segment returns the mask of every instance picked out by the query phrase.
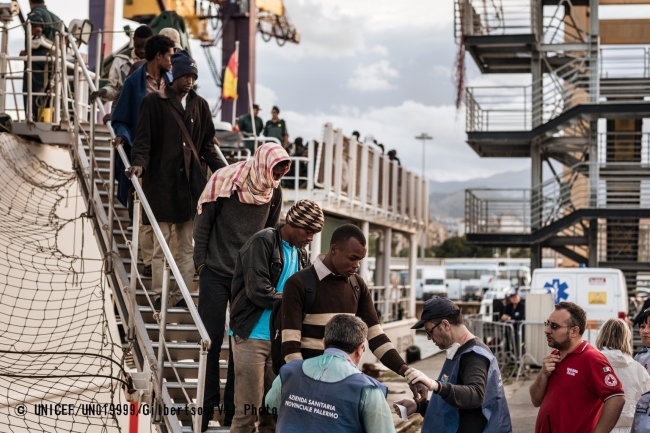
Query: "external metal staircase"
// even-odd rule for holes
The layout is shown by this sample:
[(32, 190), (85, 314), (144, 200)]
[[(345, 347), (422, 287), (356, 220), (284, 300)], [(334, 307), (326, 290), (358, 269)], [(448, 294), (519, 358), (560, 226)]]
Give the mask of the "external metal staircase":
[(648, 157), (648, 137), (642, 132), (644, 119), (650, 117), (650, 65), (646, 43), (627, 39), (622, 42), (617, 29), (624, 29), (625, 22), (599, 21), (598, 4), (622, 4), (611, 0), (501, 0), (496, 2), (457, 0), (455, 20), (456, 37), (461, 49), (470, 53), (482, 73), (507, 73), (530, 74), (530, 84), (521, 86), (468, 87), (465, 94), (468, 143), (481, 157), (531, 157), (531, 188), (503, 190), (474, 189), (466, 191), (465, 211), (467, 240), (473, 243), (505, 247), (522, 246), (531, 247), (531, 268), (541, 267), (542, 248), (553, 249), (578, 264), (619, 268), (625, 273), (629, 288), (633, 291), (650, 279), (650, 268), (647, 264), (648, 237), (647, 222), (650, 217), (650, 161)]

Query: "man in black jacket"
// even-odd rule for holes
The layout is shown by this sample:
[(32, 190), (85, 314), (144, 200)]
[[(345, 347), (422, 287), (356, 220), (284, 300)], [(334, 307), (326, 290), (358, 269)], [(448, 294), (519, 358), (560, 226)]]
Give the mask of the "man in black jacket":
[(272, 368), (270, 331), (269, 322), (274, 302), (281, 298), (284, 284), (289, 277), (310, 264), (305, 248), (312, 240), (314, 235), (322, 230), (324, 222), (323, 212), (315, 202), (308, 200), (299, 200), (288, 211), (285, 225), (280, 228), (267, 228), (255, 234), (242, 248), (237, 255), (232, 285), (232, 296), (230, 330), (232, 336), (235, 373), (235, 415), (232, 422), (232, 432), (254, 432), (257, 417), (260, 432), (275, 432), (276, 417), (262, 409), (263, 398), (270, 388), (275, 378)]
[[(172, 55), (173, 81), (171, 85), (162, 90), (148, 94), (142, 101), (134, 144), (131, 154), (132, 165), (127, 174), (143, 175), (143, 190), (168, 245), (171, 239), (173, 225), (177, 239), (177, 246), (174, 259), (181, 273), (186, 286), (190, 289), (194, 274), (192, 235), (193, 231), (193, 219), (195, 215), (199, 197), (207, 182), (206, 173), (202, 166), (204, 160), (214, 172), (225, 165), (218, 158), (212, 142), (215, 132), (210, 109), (206, 101), (195, 93), (192, 88), (198, 76), (196, 63), (185, 50)], [(160, 310), (163, 274), (163, 250), (155, 236), (152, 264), (152, 289), (159, 295), (154, 306)], [(173, 305), (187, 307), (176, 284), (169, 286)]]

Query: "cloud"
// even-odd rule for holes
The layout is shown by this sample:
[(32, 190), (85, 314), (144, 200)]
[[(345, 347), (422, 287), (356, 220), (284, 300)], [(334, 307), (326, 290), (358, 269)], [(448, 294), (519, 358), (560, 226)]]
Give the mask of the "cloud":
[(296, 0), (285, 6), (291, 22), (299, 29), (302, 41), (298, 44), (287, 43), (280, 49), (275, 51), (279, 57), (295, 61), (300, 59), (311, 58), (326, 58), (333, 59), (354, 56), (365, 48), (363, 33), (363, 25), (358, 18), (338, 8), (325, 8), (322, 3), (311, 0)]
[(261, 108), (264, 113), (269, 113), (274, 105), (276, 105), (278, 98), (275, 92), (271, 89), (265, 86), (258, 83), (255, 87), (255, 101)]
[(369, 51), (375, 54), (377, 54), (381, 56), (386, 56), (390, 53), (388, 53), (388, 49), (384, 46), (379, 44), (377, 45), (376, 45), (370, 50)]
[(358, 65), (354, 72), (354, 76), (348, 80), (347, 84), (349, 88), (364, 92), (389, 90), (395, 87), (388, 80), (399, 77), (399, 72), (395, 69), (391, 68), (388, 60), (382, 60), (378, 62), (367, 66)]

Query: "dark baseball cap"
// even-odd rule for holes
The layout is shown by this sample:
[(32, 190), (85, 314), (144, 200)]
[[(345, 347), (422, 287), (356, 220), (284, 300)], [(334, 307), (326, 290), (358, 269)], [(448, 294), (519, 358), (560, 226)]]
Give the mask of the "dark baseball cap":
[(424, 303), (421, 319), (410, 329), (417, 329), (422, 328), (427, 321), (429, 321), (454, 315), (460, 314), (461, 310), (452, 301), (447, 298), (436, 296)]

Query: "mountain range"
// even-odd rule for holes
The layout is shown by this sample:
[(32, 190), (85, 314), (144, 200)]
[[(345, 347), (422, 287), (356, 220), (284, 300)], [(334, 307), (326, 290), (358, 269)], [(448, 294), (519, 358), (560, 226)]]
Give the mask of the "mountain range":
[(477, 178), (464, 181), (451, 181), (447, 182), (431, 181), (429, 186), (430, 196), (430, 210), (432, 219), (443, 218), (464, 218), (464, 205), (465, 189), (478, 188), (493, 188), (497, 189), (508, 188), (530, 188), (531, 179), (530, 168), (518, 171), (511, 171), (497, 174), (484, 178)]

